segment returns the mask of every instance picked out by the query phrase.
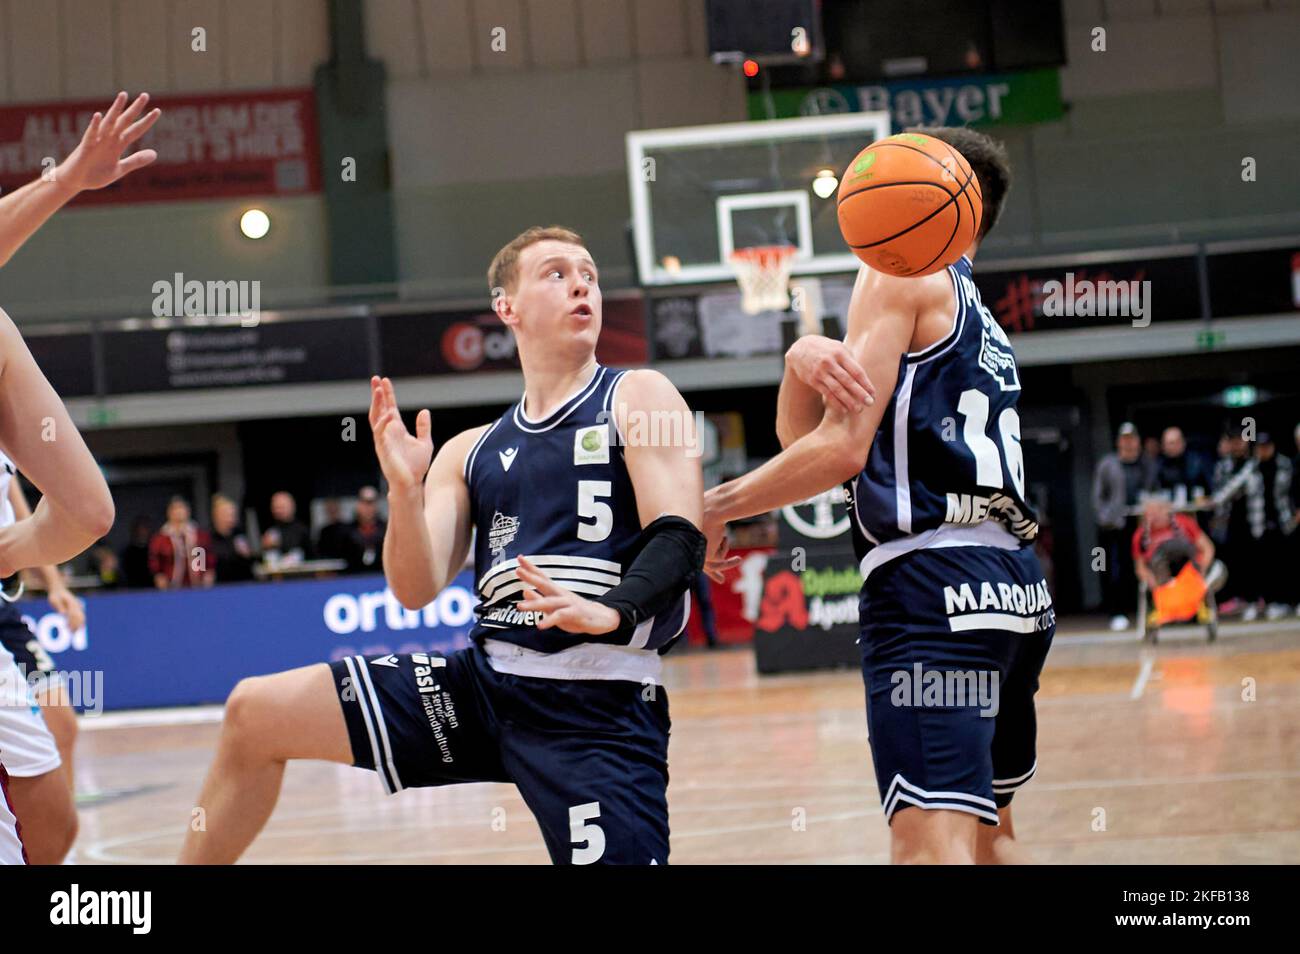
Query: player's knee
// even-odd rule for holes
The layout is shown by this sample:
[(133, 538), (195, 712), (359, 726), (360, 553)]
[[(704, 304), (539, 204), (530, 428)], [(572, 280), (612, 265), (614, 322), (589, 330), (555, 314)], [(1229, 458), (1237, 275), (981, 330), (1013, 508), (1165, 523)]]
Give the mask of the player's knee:
[(251, 752), (267, 735), (268, 724), (273, 718), (272, 695), (273, 689), (267, 677), (250, 677), (239, 681), (228, 698), (225, 709), (223, 724), (223, 732), (228, 742), (243, 752)]

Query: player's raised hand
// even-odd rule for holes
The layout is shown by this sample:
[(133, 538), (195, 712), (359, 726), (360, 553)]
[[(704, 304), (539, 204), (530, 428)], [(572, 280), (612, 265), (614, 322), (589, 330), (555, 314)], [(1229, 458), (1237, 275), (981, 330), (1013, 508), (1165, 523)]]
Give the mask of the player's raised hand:
[(531, 588), (524, 591), (521, 599), (516, 605), (519, 610), (542, 612), (542, 617), (537, 629), (558, 628), (568, 633), (598, 635), (614, 631), (622, 623), (618, 610), (584, 598), (557, 584), (524, 556), (519, 556), (517, 577)]
[(391, 380), (374, 376), (371, 380), (371, 400), (369, 419), (374, 438), (376, 451), (383, 473), (391, 488), (398, 490), (409, 489), (421, 484), (429, 467), (433, 453), (433, 442), (431, 436), (431, 415), (429, 409), (422, 409), (416, 417), (416, 433), (412, 435), (401, 420)]
[(844, 343), (819, 335), (806, 335), (796, 340), (785, 356), (786, 364), (802, 382), (820, 393), (827, 402), (832, 402), (848, 413), (860, 413), (866, 406), (874, 403), (875, 389), (868, 376)]
[(55, 173), (56, 180), (77, 191), (102, 188), (155, 161), (158, 153), (151, 149), (139, 150), (123, 158), (123, 153), (146, 133), (158, 120), (162, 111), (156, 108), (144, 114), (150, 96), (143, 92), (129, 106), (127, 93), (121, 91), (105, 114), (95, 113), (78, 146), (59, 166)]

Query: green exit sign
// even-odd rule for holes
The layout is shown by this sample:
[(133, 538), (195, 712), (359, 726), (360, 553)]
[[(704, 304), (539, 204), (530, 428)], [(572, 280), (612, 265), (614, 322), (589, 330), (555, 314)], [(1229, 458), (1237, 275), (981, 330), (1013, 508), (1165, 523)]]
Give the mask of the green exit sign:
[(1258, 401), (1258, 393), (1256, 387), (1249, 385), (1241, 385), (1226, 387), (1223, 392), (1223, 404), (1227, 407), (1237, 408), (1253, 406)]
[(1226, 335), (1223, 331), (1209, 330), (1197, 332), (1197, 346), (1204, 350), (1211, 350), (1222, 344), (1226, 339)]
[(109, 408), (101, 406), (94, 406), (89, 409), (88, 416), (88, 423), (92, 426), (107, 426), (112, 424), (117, 418), (116, 412)]

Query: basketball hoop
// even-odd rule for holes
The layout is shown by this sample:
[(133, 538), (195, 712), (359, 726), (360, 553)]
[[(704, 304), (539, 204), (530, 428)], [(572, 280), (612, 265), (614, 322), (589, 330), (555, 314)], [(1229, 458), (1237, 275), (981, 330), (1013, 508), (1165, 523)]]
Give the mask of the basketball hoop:
[(730, 256), (742, 294), (742, 309), (750, 315), (769, 310), (784, 311), (790, 307), (788, 287), (794, 256), (798, 249), (792, 245), (778, 246), (760, 246), (737, 249)]

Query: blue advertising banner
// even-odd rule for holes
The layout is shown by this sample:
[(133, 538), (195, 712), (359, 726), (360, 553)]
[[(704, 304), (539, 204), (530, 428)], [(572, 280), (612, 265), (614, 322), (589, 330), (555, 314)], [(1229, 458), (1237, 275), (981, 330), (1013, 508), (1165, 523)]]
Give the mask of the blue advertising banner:
[(86, 594), (86, 627), (74, 634), (44, 600), (26, 600), (18, 605), (57, 668), (69, 681), (69, 690), (80, 709), (109, 710), (221, 703), (240, 679), (357, 654), (400, 653), (431, 650), (447, 652), (468, 646), (476, 602), (472, 571), (464, 571), (431, 603), (420, 611), (404, 610), (378, 574), (295, 582), (232, 584), (205, 590)]

